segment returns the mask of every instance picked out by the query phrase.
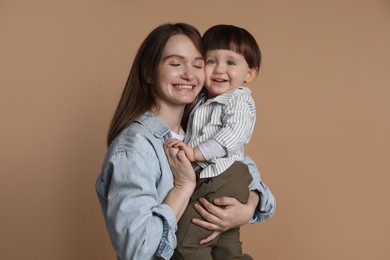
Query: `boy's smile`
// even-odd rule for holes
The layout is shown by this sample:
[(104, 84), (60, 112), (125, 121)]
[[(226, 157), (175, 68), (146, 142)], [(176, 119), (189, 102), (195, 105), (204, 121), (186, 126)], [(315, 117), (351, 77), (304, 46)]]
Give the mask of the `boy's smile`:
[(209, 93), (209, 97), (211, 98), (216, 96), (227, 92), (241, 86), (246, 82), (250, 81), (254, 78), (256, 74), (256, 70), (249, 67), (244, 57), (240, 54), (230, 50), (219, 49), (207, 51), (206, 55), (205, 74), (205, 85)]

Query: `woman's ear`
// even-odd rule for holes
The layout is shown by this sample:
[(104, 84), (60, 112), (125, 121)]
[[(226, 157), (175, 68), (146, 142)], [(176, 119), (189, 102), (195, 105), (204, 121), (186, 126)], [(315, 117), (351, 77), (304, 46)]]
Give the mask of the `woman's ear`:
[(150, 76), (146, 76), (146, 82), (149, 84), (153, 84), (153, 78)]
[(256, 77), (258, 73), (258, 69), (255, 67), (253, 68), (249, 68), (245, 81), (245, 82), (249, 82), (256, 78)]
[(152, 85), (154, 82), (153, 72), (152, 74), (149, 70), (147, 71), (143, 71), (143, 76), (146, 82), (150, 85)]

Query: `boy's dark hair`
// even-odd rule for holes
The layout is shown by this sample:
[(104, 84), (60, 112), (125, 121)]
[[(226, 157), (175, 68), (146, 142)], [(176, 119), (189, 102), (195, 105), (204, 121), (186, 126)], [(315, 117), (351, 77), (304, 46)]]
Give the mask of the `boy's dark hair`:
[(257, 72), (259, 71), (261, 60), (261, 52), (259, 47), (254, 37), (246, 30), (237, 26), (221, 24), (209, 28), (204, 34), (202, 38), (203, 46), (205, 52), (212, 50), (222, 49), (226, 50), (230, 50), (240, 54), (244, 57), (250, 68), (256, 68)]

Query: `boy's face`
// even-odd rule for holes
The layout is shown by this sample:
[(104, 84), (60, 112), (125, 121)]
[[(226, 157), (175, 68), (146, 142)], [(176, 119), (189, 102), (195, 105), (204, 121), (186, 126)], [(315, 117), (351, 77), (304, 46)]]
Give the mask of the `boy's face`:
[(206, 52), (205, 76), (205, 85), (209, 93), (209, 97), (211, 98), (236, 88), (242, 85), (246, 82), (248, 82), (255, 78), (256, 74), (256, 70), (253, 68), (249, 68), (248, 64), (243, 56), (233, 51), (221, 49), (211, 50)]

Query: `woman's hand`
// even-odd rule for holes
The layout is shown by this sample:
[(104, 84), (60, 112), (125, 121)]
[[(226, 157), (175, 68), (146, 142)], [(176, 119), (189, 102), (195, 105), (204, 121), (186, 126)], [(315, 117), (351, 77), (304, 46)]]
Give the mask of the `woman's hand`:
[(259, 200), (259, 196), (257, 192), (251, 190), (247, 203), (245, 204), (240, 203), (236, 198), (224, 197), (216, 199), (211, 203), (203, 198), (199, 200), (200, 203), (194, 206), (197, 211), (205, 220), (195, 218), (191, 221), (197, 225), (206, 229), (214, 231), (210, 236), (200, 241), (200, 244), (204, 244), (216, 238), (220, 234), (227, 230), (244, 225), (251, 219), (258, 204)]
[(168, 160), (170, 166), (175, 180), (175, 186), (191, 185), (192, 186), (196, 184), (196, 176), (190, 161), (189, 161), (184, 152), (178, 148), (165, 146), (165, 150)]
[(164, 200), (164, 203), (171, 207), (175, 214), (178, 221), (180, 219), (196, 186), (196, 177), (190, 161), (187, 158), (184, 152), (178, 149), (173, 147), (169, 148), (165, 147), (165, 151), (173, 174), (174, 180), (174, 186), (168, 194)]

